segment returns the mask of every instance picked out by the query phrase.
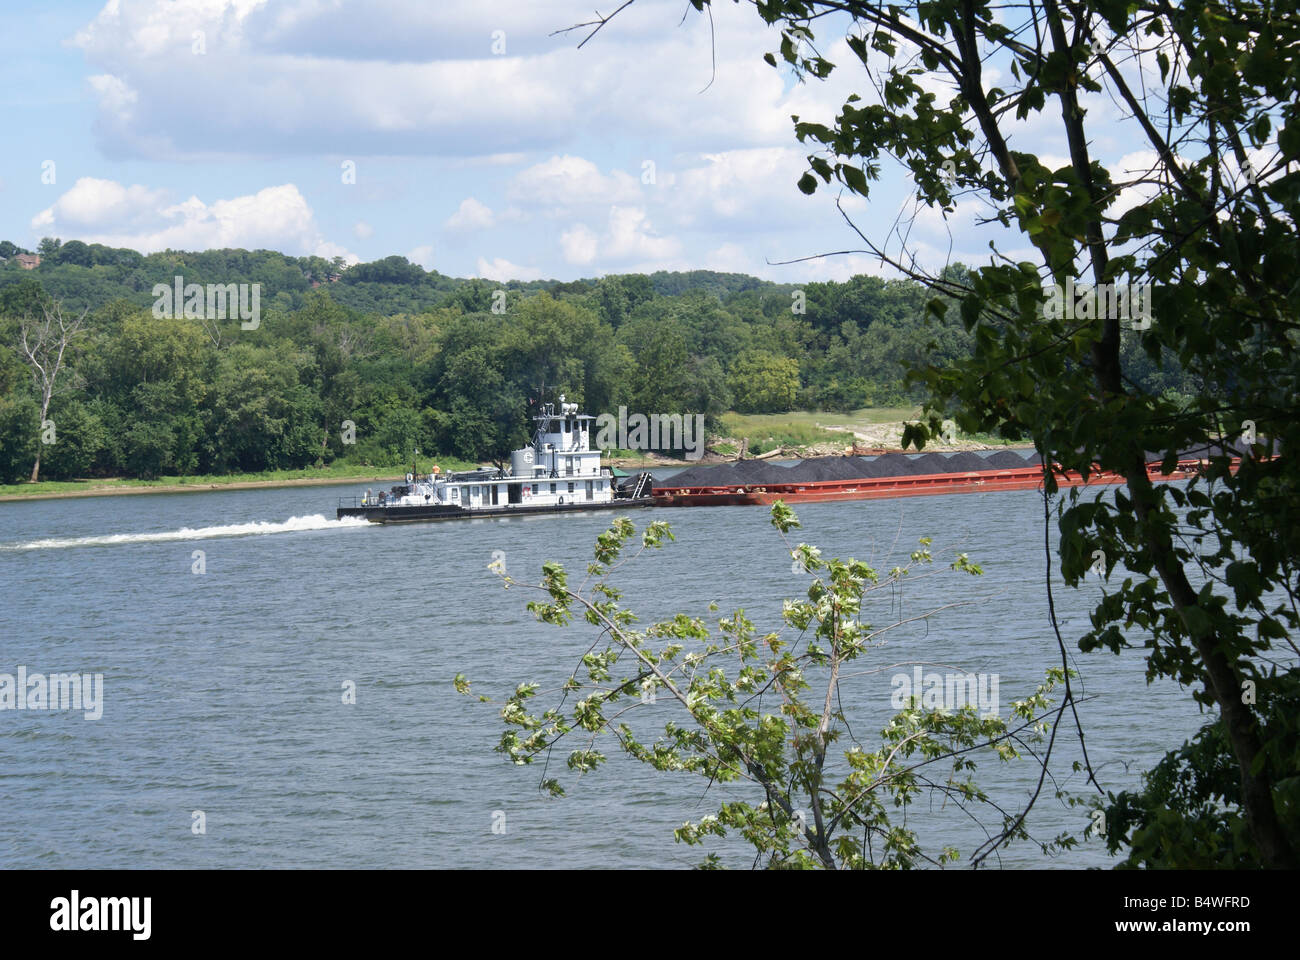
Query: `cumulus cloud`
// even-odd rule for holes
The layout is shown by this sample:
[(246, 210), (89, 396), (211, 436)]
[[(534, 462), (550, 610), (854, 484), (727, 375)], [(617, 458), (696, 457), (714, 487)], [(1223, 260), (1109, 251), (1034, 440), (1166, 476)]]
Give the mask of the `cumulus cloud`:
[(700, 223), (710, 227), (726, 221), (729, 226), (758, 229), (789, 226), (813, 216), (825, 216), (828, 193), (811, 199), (798, 191), (794, 185), (807, 167), (804, 153), (793, 147), (748, 149), (706, 154), (672, 174), (659, 193), (678, 225), (688, 226)]
[(564, 259), (571, 264), (585, 267), (599, 260), (602, 266), (627, 265), (633, 262), (649, 265), (648, 269), (659, 269), (681, 253), (682, 245), (676, 238), (659, 235), (652, 225), (644, 208), (613, 205), (609, 208), (605, 230), (599, 234), (583, 223), (578, 223), (561, 233), (559, 240)]
[(431, 272), (434, 268), (434, 247), (431, 245), (421, 245), (416, 247), (406, 254), (406, 259), (412, 263), (416, 264)]
[(495, 222), (493, 211), (475, 198), (471, 196), (462, 201), (456, 212), (449, 217), (445, 224), (450, 230), (467, 230), (484, 229), (492, 226)]
[(542, 271), (534, 268), (521, 266), (502, 258), (495, 258), (490, 261), (480, 256), (477, 261), (477, 278), (501, 281), (517, 280), (525, 282), (542, 278)]
[(636, 258), (653, 261), (673, 257), (681, 250), (681, 245), (675, 238), (658, 236), (649, 221), (644, 208), (615, 206), (610, 208), (608, 238), (605, 250), (607, 257), (616, 260), (624, 260)]
[(561, 234), (560, 240), (565, 260), (571, 264), (583, 266), (590, 264), (596, 259), (599, 247), (597, 234), (584, 224), (579, 223)]
[(553, 156), (548, 160), (525, 169), (513, 177), (508, 188), (508, 197), (523, 206), (545, 209), (556, 215), (575, 209), (605, 206), (618, 203), (636, 203), (641, 197), (640, 181), (623, 171), (615, 170), (603, 175), (595, 164), (583, 157), (567, 155)]
[(166, 191), (149, 189), (140, 185), (124, 186), (114, 181), (96, 178), (82, 177), (52, 205), (36, 215), (31, 222), (32, 228), (56, 227), (67, 231), (121, 228), (138, 225), (152, 216), (166, 204)]
[(789, 142), (791, 112), (828, 119), (843, 99), (837, 76), (828, 84), (788, 86), (760, 57), (779, 44), (779, 37), (748, 9), (714, 5), (715, 30), (698, 14), (683, 21), (676, 0), (646, 0), (624, 11), (595, 41), (578, 51), (575, 35), (551, 36), (556, 30), (590, 18), (588, 0), (523, 5), (505, 0), (443, 0), (435, 5), (372, 0), (110, 0), (73, 40), (95, 72), (91, 85), (98, 101), (97, 133), (109, 153), (126, 156), (317, 153), (392, 155), (490, 156), (517, 163), (522, 152), (559, 148), (576, 134), (619, 135), (680, 149), (711, 149)]
[(254, 194), (215, 200), (209, 204), (194, 196), (179, 203), (171, 203), (167, 192), (136, 185), (128, 187), (111, 180), (81, 178), (51, 205), (31, 219), (32, 229), (117, 247), (128, 247), (147, 253), (164, 249), (269, 248), (290, 253), (353, 257), (346, 249), (325, 240), (311, 209), (294, 184), (267, 187)]

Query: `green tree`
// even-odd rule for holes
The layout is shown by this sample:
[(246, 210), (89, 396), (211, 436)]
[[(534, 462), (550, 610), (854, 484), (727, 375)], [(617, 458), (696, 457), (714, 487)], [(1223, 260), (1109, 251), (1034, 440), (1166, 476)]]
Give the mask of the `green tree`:
[(39, 406), (36, 400), (23, 390), (0, 394), (0, 482), (15, 483), (30, 477), (31, 464), (37, 455), (40, 442), (39, 431), (33, 428), (39, 421)]
[(792, 358), (759, 351), (748, 351), (736, 359), (729, 372), (729, 383), (735, 409), (740, 412), (781, 412), (793, 409), (799, 386), (799, 363)]
[[(1217, 744), (1237, 773), (1218, 841), (1228, 848), (1248, 836), (1240, 861), (1271, 867), (1300, 867), (1300, 816), (1296, 772), (1295, 673), (1300, 522), (1296, 524), (1298, 467), (1288, 452), (1300, 441), (1296, 340), (1300, 301), (1295, 223), (1300, 212), (1300, 75), (1288, 65), (1300, 33), (1293, 6), (1100, 2), (1032, 5), (950, 2), (893, 5), (793, 0), (758, 4), (759, 15), (784, 31), (779, 56), (803, 78), (824, 78), (838, 68), (817, 51), (821, 13), (846, 10), (852, 21), (846, 47), (884, 102), (850, 98), (831, 125), (795, 119), (795, 135), (813, 149), (799, 187), (808, 194), (831, 182), (867, 198), (884, 155), (906, 164), (925, 203), (950, 208), (959, 193), (979, 197), (1036, 252), (1037, 262), (996, 262), (975, 272), (965, 289), (933, 275), (923, 281), (960, 301), (960, 319), (973, 336), (973, 356), (951, 368), (920, 371), (931, 393), (930, 418), (904, 438), (921, 446), (949, 411), (963, 430), (1031, 435), (1044, 460), (1085, 475), (1104, 468), (1125, 477), (1125, 487), (1100, 493), (1076, 488), (1058, 504), (1062, 569), (1069, 583), (1079, 583), (1100, 548), (1109, 573), (1122, 568), (1078, 643), (1085, 650), (1147, 646), (1149, 674), (1196, 686), (1195, 699), (1217, 711), (1222, 736), (1201, 738), (1200, 756)], [(1153, 323), (1128, 329), (1116, 311), (1076, 319), (1044, 313), (1044, 284), (1068, 282), (1153, 285)], [(1120, 125), (1155, 158), (1136, 185), (1147, 191), (1118, 201), (1134, 178), (1111, 173), (1094, 154), (1098, 133), (1084, 101), (1100, 93), (1122, 105)], [(1204, 387), (1186, 407), (1134, 381), (1124, 366), (1124, 342), (1133, 337), (1152, 358), (1170, 352)], [(1208, 468), (1186, 486), (1151, 483), (1147, 451), (1159, 450), (1169, 471), (1182, 450), (1244, 437), (1245, 456), (1236, 470), (1229, 452), (1210, 452)], [(1011, 128), (1032, 115), (1040, 153), (1065, 143), (1069, 161), (1052, 170), (1033, 152), (1034, 138)], [(1277, 442), (1284, 455), (1270, 459), (1268, 444), (1250, 445), (1257, 433)], [(951, 82), (955, 93), (937, 97), (927, 80)], [(1186, 805), (1172, 812), (1186, 821), (1200, 812)], [(996, 84), (985, 64), (1001, 64)], [(901, 43), (916, 55), (896, 58)]]
[[(636, 532), (631, 521), (621, 517), (599, 537), (582, 587), (573, 588), (560, 564), (546, 562), (538, 589), (546, 598), (526, 605), (539, 621), (564, 626), (578, 616), (598, 633), (591, 649), (560, 689), (547, 692), (557, 703), (537, 713), (531, 703), (541, 685), (520, 682), (499, 712), (506, 728), (496, 749), (516, 764), (529, 764), (569, 744), (566, 768), (579, 776), (604, 764), (606, 743), (659, 771), (693, 772), (709, 783), (738, 783), (743, 791), (697, 822), (687, 822), (674, 833), (678, 841), (693, 845), (734, 833), (752, 845), (762, 865), (773, 868), (903, 868), (955, 860), (961, 853), (952, 847), (927, 852), (908, 817), (914, 803), (954, 803), (1002, 839), (1028, 837), (1022, 820), (997, 807), (972, 779), (979, 752), (1006, 762), (1017, 756), (1016, 743), (1041, 740), (1048, 694), (1064, 675), (1057, 667), (1031, 696), (1011, 706), (1011, 722), (969, 705), (955, 710), (924, 707), (918, 694), (888, 723), (877, 746), (860, 742), (840, 704), (840, 683), (871, 652), (888, 625), (873, 625), (862, 618), (875, 593), (887, 595), (935, 560), (924, 538), (906, 563), (886, 572), (856, 560), (823, 559), (817, 548), (784, 540), (799, 520), (779, 501), (770, 514), (792, 558), (811, 576), (806, 600), (784, 601), (783, 618), (791, 634), (759, 634), (742, 609), (719, 619), (715, 633), (702, 620), (682, 613), (637, 631), (635, 614), (624, 606), (611, 574), (634, 558), (620, 558)], [(638, 722), (636, 712), (663, 700), (674, 715), (658, 732)], [(661, 520), (643, 529), (640, 550), (656, 549), (675, 537)], [(982, 572), (962, 553), (949, 566), (960, 574)], [(541, 786), (555, 796), (565, 793), (558, 777), (545, 777)], [(457, 674), (456, 687), (468, 694), (469, 680)], [(507, 587), (521, 584), (497, 569)], [(703, 865), (720, 865), (712, 852)]]
[(43, 462), (46, 476), (53, 479), (72, 479), (90, 476), (108, 444), (107, 430), (93, 407), (80, 399), (70, 398), (55, 403), (51, 411), (51, 417), (57, 425), (57, 442), (47, 447)]

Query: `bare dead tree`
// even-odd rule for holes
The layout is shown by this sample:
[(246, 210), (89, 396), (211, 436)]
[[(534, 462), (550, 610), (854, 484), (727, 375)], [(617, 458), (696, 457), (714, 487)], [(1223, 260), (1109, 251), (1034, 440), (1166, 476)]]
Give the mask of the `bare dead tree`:
[[(40, 423), (45, 423), (52, 398), (56, 392), (56, 385), (64, 364), (67, 348), (80, 331), (88, 312), (88, 307), (74, 320), (64, 318), (61, 304), (57, 301), (41, 304), (41, 319), (25, 315), (20, 323), (20, 343), (25, 358), (31, 370), (34, 384), (40, 395)], [(34, 483), (38, 481), (41, 458), (41, 448), (39, 444), (29, 482)]]

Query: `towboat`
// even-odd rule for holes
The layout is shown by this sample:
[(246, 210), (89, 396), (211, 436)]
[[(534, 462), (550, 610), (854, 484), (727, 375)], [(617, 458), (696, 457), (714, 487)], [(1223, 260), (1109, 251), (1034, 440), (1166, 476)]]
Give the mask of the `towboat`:
[(407, 474), (405, 482), (378, 493), (368, 490), (362, 497), (338, 499), (337, 518), (358, 517), (377, 523), (418, 522), (471, 517), (510, 516), (634, 508), (654, 505), (653, 478), (648, 472), (620, 479), (610, 467), (601, 466), (601, 451), (590, 447), (593, 421), (597, 418), (579, 412), (579, 404), (567, 403), (561, 394), (558, 406), (547, 402), (533, 418), (537, 426), (531, 444), (512, 452), (508, 467), (495, 467), (443, 474), (434, 466), (429, 474)]

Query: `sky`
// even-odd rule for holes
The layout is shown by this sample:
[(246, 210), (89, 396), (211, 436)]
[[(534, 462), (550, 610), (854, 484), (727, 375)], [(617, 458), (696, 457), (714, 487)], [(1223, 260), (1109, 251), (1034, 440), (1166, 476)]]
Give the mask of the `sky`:
[[(947, 216), (937, 209), (915, 210), (915, 189), (902, 169), (887, 166), (869, 201), (825, 187), (809, 198), (796, 189), (809, 151), (794, 138), (791, 116), (830, 123), (850, 92), (865, 92), (862, 72), (844, 46), (844, 24), (825, 23), (819, 46), (839, 67), (828, 81), (801, 82), (762, 61), (781, 41), (748, 4), (716, 3), (712, 23), (682, 0), (637, 0), (580, 49), (587, 31), (555, 32), (593, 17), (593, 0), (125, 0), (43, 3), (0, 1), (6, 31), (0, 43), (4, 148), (0, 153), (0, 236), (32, 250), (44, 235), (152, 251), (240, 247), (368, 261), (396, 254), (448, 275), (499, 280), (572, 279), (613, 273), (701, 269), (742, 272), (781, 282), (845, 278), (860, 273), (893, 275), (870, 255), (860, 253), (782, 265), (784, 261), (863, 246), (835, 207), (836, 196), (863, 231), (881, 243), (902, 212), (909, 223), (908, 245), (931, 270), (950, 260), (987, 263), (991, 238), (1010, 256), (1026, 255), (1022, 239), (976, 223), (981, 211), (963, 201)], [(1122, 160), (1128, 147), (1117, 131), (1096, 144), (1103, 160)], [(1066, 152), (1047, 135), (1035, 151)]]

